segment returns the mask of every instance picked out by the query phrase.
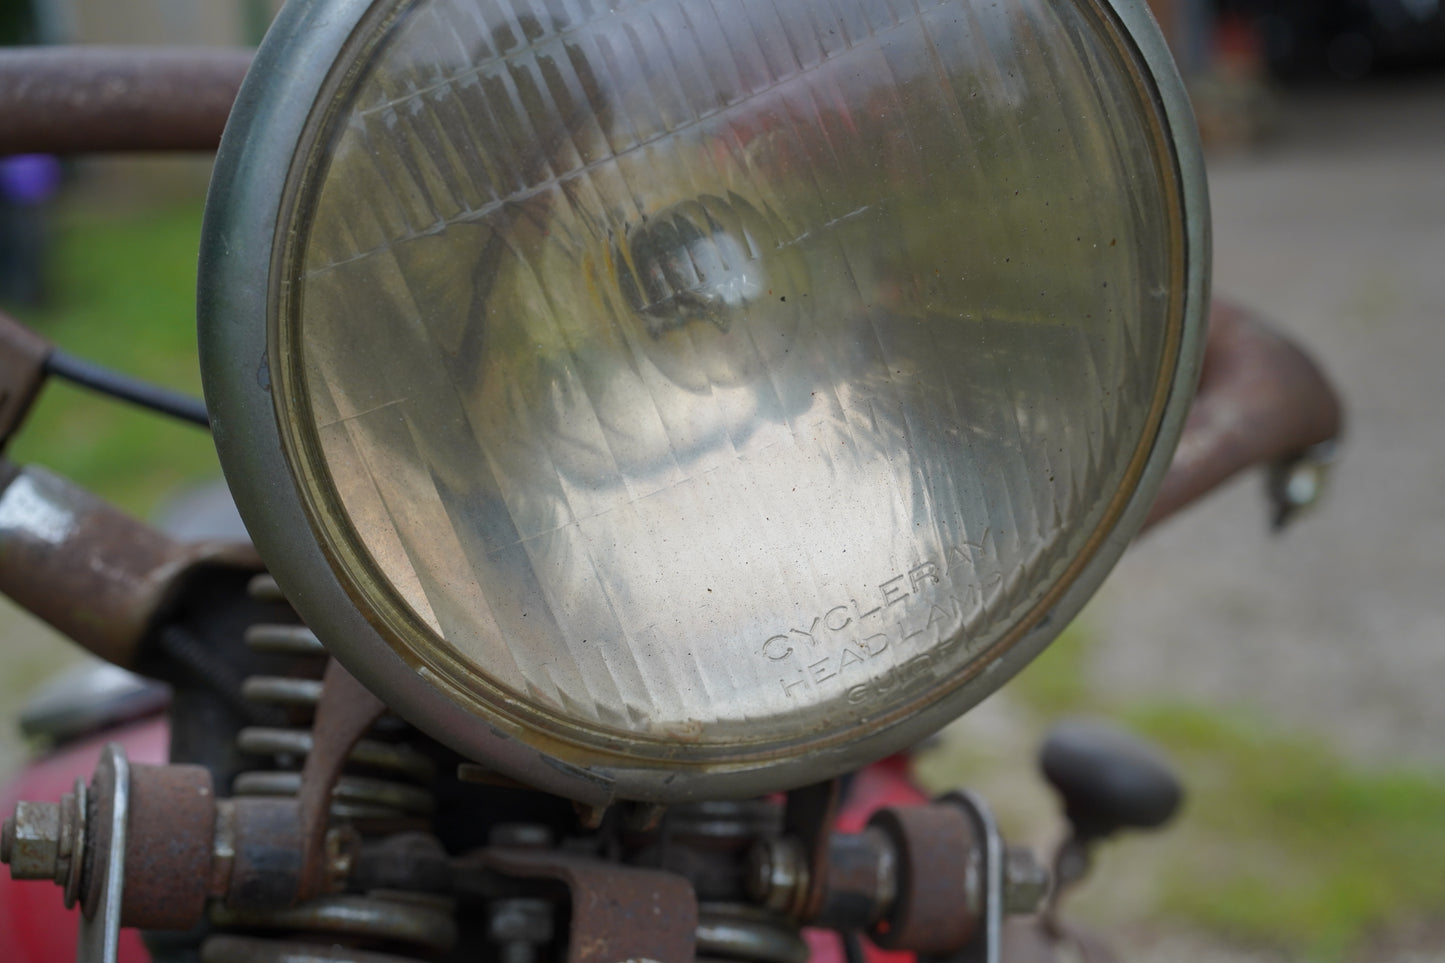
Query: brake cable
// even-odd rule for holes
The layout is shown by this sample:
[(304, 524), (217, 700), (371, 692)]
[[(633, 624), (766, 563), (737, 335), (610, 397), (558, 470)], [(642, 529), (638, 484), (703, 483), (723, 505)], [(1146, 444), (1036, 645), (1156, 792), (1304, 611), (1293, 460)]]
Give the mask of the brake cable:
[(45, 362), (45, 371), (74, 384), (201, 427), (209, 429), (209, 417), (203, 400), (129, 376), (73, 355), (58, 348), (53, 348)]

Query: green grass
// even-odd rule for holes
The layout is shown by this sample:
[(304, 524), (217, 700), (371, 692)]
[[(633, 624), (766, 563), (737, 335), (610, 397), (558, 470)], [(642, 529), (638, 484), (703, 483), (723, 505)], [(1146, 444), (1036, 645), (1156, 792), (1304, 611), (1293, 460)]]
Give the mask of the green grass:
[[(201, 217), (199, 201), (159, 209), (106, 214), (63, 208), (56, 219), (48, 276), (51, 298), (41, 310), (6, 305), (6, 310), (70, 352), (121, 371), (194, 394), (200, 391), (196, 355), (195, 276)], [(210, 437), (202, 430), (116, 402), (52, 379), (7, 454), (14, 462), (42, 464), (73, 479), (135, 513), (147, 515), (176, 488), (219, 472)]]
[[(1163, 747), (1178, 764), (1189, 792), (1185, 812), (1170, 836), (1158, 841), (1160, 863), (1150, 868), (1157, 882), (1154, 912), (1162, 919), (1183, 921), (1240, 942), (1281, 948), (1297, 959), (1329, 961), (1355, 958), (1373, 935), (1417, 921), (1445, 918), (1445, 772), (1352, 763), (1307, 734), (1283, 731), (1266, 720), (1219, 708), (1107, 700), (1092, 693), (1087, 679), (1089, 636), (1075, 626), (1022, 674), (1010, 690), (1031, 712), (1049, 719), (1068, 713), (1092, 713), (1112, 718)], [(1130, 847), (1139, 855), (1148, 848), (1141, 843)]]
[(1191, 776), (1190, 832), (1205, 839), (1234, 840), (1240, 857), (1222, 862), (1204, 857), (1170, 874), (1165, 880), (1162, 908), (1241, 939), (1281, 943), (1311, 959), (1332, 960), (1345, 957), (1373, 932), (1417, 918), (1445, 915), (1445, 774), (1394, 767), (1370, 769), (1344, 762), (1326, 747), (1297, 735), (1281, 734), (1257, 720), (1233, 717), (1193, 706), (1134, 707), (1125, 718), (1133, 727), (1167, 747)]

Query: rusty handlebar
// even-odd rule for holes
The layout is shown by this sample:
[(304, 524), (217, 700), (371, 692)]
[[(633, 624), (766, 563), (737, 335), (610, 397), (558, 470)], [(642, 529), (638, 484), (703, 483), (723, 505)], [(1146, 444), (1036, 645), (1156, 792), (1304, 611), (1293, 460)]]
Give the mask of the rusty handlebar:
[[(73, 46), (0, 50), (0, 153), (215, 150), (252, 52), (238, 49)], [(1284, 461), (1338, 435), (1342, 422), (1341, 404), (1330, 384), (1306, 352), (1242, 308), (1217, 301), (1212, 306), (1199, 393), (1188, 416), (1183, 437), (1145, 526), (1151, 526), (1202, 496), (1247, 466)]]
[(0, 53), (0, 154), (132, 151), (214, 151), (236, 95), (253, 53), (244, 49), (158, 47), (58, 46), (3, 49)]

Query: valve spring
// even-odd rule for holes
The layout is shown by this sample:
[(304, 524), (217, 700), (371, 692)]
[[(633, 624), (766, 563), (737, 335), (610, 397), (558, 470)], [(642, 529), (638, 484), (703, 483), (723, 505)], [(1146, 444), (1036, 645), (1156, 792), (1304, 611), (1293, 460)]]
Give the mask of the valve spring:
[[(333, 793), (332, 817), (346, 821), (396, 823), (427, 819), (435, 809), (435, 800), (428, 788), (435, 776), (434, 762), (402, 741), (385, 738), (400, 728), (396, 720), (383, 717), (369, 737), (361, 740), (349, 756), (349, 772), (343, 773)], [(309, 722), (322, 691), (320, 678), (289, 676), (253, 676), (243, 681), (242, 694), (252, 702), (284, 710), (296, 724), (291, 726), (249, 726), (240, 731), (236, 744), (244, 754), (271, 758), (275, 767), (240, 773), (231, 787), (235, 796), (295, 796), (300, 790), (300, 766), (313, 746)], [(300, 624), (267, 623), (250, 626), (245, 633), (246, 644), (254, 650), (294, 657), (302, 664), (313, 660), (318, 667), (327, 654), (312, 631)], [(282, 602), (286, 601), (272, 577), (263, 575), (251, 580), (249, 594), (261, 601)]]
[[(414, 892), (379, 890), (361, 894), (328, 895), (281, 911), (239, 913), (213, 905), (210, 920), (217, 931), (201, 945), (200, 963), (422, 963), (415, 951), (429, 958), (447, 952), (459, 938), (452, 899)], [(301, 766), (314, 745), (310, 723), (321, 694), (320, 674), (328, 655), (314, 634), (301, 624), (266, 623), (249, 626), (244, 638), (251, 649), (296, 658), (298, 676), (253, 676), (245, 680), (241, 690), (248, 701), (281, 710), (292, 724), (285, 726), (249, 726), (237, 735), (237, 746), (243, 753), (271, 759), (273, 766), (240, 773), (231, 787), (235, 796), (297, 796), (301, 786)], [(404, 742), (408, 729), (397, 720), (385, 716), (355, 747), (332, 795), (331, 820), (349, 823), (365, 835), (415, 829), (427, 830), (436, 802), (429, 788), (436, 775), (433, 761)], [(252, 580), (248, 592), (259, 601), (286, 602), (274, 580), (264, 574)]]
[[(739, 863), (733, 858), (684, 860), (694, 871), (689, 874), (700, 901), (696, 946), (697, 963), (806, 963), (810, 952), (797, 923), (771, 910), (741, 902), (748, 897), (736, 871), (705, 873), (697, 871), (702, 866), (733, 867)], [(673, 805), (667, 809), (659, 833), (672, 846), (714, 855), (744, 853), (759, 840), (779, 837), (783, 828), (783, 807), (773, 800), (757, 799), (737, 801), (715, 800)]]
[[(320, 898), (290, 909), (265, 913), (235, 913), (216, 906), (211, 913), (212, 924), (223, 929), (251, 931), (245, 935), (231, 932), (210, 936), (201, 947), (200, 963), (412, 963), (423, 963), (423, 958), (404, 954), (416, 951), (429, 957), (444, 953), (454, 947), (459, 936), (451, 899), (381, 891), (366, 895), (339, 895)], [(275, 938), (256, 931), (279, 934)]]
[(696, 949), (697, 963), (721, 963), (725, 961), (740, 963), (806, 963), (809, 957), (809, 948), (798, 926), (780, 915), (757, 907), (741, 904), (718, 902), (700, 902)]
[(714, 800), (674, 805), (668, 808), (664, 817), (670, 835), (696, 841), (708, 840), (720, 845), (734, 844), (745, 845), (758, 838), (776, 836), (782, 831), (783, 810), (779, 804), (769, 799), (747, 800)]

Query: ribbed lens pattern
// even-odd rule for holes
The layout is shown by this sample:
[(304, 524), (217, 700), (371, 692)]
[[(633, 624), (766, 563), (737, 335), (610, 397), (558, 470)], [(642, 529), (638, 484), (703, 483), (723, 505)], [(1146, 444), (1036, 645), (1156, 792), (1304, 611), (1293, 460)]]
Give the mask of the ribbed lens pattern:
[(627, 739), (764, 747), (846, 729), (938, 691), (1036, 606), (1094, 534), (1149, 432), (1148, 411), (1168, 368), (1171, 274), (1183, 255), (1157, 132), (1127, 59), (1101, 37), (1102, 14), (1076, 3), (659, 0), (605, 5), (587, 0), (434, 0), (403, 4), (334, 115), (324, 167), (300, 196), (302, 240), (284, 336), (306, 394), (289, 411), (311, 468), (344, 516), (337, 553), (410, 656), (483, 700), (502, 690), (569, 723)]

